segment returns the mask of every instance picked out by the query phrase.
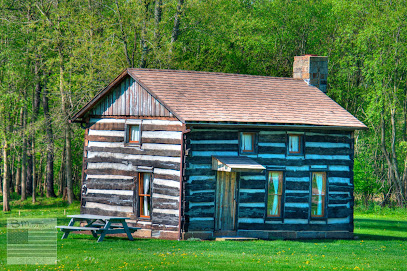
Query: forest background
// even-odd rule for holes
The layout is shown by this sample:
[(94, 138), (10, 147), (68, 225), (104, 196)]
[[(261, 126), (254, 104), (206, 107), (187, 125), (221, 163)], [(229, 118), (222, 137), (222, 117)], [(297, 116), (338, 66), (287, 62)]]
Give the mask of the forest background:
[(79, 124), (69, 124), (70, 117), (127, 67), (194, 70), (260, 75), (291, 77), (293, 60), (296, 55), (313, 54), (329, 56), (328, 95), (366, 124), (370, 130), (355, 132), (355, 195), (358, 201), (367, 204), (374, 201), (382, 205), (406, 206), (407, 193), (407, 1), (332, 0), (142, 0), (0, 0), (0, 96), (1, 188), (3, 195), (3, 211), (9, 210), (9, 199), (25, 199), (29, 196), (42, 195), (49, 197), (61, 196), (71, 202), (80, 196), (84, 131)]

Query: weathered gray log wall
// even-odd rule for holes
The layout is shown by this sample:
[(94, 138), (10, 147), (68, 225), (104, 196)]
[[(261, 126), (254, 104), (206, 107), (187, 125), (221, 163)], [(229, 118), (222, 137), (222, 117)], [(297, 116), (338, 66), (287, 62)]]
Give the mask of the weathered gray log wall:
[[(304, 135), (304, 155), (287, 155), (287, 132), (268, 130), (253, 129), (249, 131), (258, 133), (258, 154), (246, 155), (271, 170), (283, 170), (285, 175), (285, 192), (283, 196), (283, 217), (270, 219), (266, 217), (266, 180), (267, 172), (261, 173), (242, 173), (238, 174), (239, 191), (238, 195), (237, 224), (237, 230), (302, 231), (353, 231), (353, 140), (350, 132), (338, 131), (292, 131), (288, 133), (296, 133)], [(223, 156), (238, 155), (239, 146), (238, 134), (245, 130), (229, 129), (212, 129), (196, 128), (187, 134), (186, 147), (189, 151), (186, 158), (185, 195), (186, 200), (185, 213), (185, 231), (213, 231), (214, 227), (215, 207), (216, 171), (211, 169), (211, 156)], [(322, 171), (327, 173), (327, 217), (323, 219), (310, 219), (310, 183), (312, 171)]]
[[(86, 136), (87, 144), (85, 151), (84, 167), (85, 171), (83, 183), (87, 188), (86, 194), (82, 195), (82, 213), (120, 216), (133, 217), (131, 222), (144, 229), (151, 229), (151, 235), (156, 237), (171, 238), (178, 238), (180, 185), (181, 140), (183, 127), (181, 122), (177, 120), (165, 120), (143, 119), (141, 123), (141, 146), (130, 146), (124, 143), (126, 119), (102, 118), (104, 119), (91, 118)], [(140, 168), (152, 168), (153, 172), (152, 193), (152, 212), (151, 219), (138, 219), (133, 212), (134, 184), (133, 178), (137, 175)]]

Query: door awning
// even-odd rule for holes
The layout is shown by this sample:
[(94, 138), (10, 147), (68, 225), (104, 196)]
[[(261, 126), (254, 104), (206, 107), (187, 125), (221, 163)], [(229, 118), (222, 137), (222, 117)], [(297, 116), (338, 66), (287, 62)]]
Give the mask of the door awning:
[(212, 156), (212, 168), (213, 170), (229, 172), (261, 172), (266, 169), (266, 168), (252, 159), (248, 157), (244, 156)]

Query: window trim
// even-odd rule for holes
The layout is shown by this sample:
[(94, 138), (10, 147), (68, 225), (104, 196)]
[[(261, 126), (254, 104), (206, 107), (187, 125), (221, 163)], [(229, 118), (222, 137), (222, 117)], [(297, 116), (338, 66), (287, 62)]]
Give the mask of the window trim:
[[(287, 136), (287, 155), (303, 155), (304, 153), (304, 134), (288, 133)], [(299, 139), (299, 150), (298, 152), (294, 152), (290, 151), (290, 147), (289, 142), (290, 144), (290, 137), (293, 136), (300, 138)]]
[[(136, 120), (130, 119), (132, 120), (126, 120), (125, 127), (125, 132), (124, 145), (127, 146), (133, 146), (140, 147), (142, 144), (142, 120)], [(130, 137), (131, 130), (131, 126), (139, 126), (139, 141), (130, 141), (131, 135)]]
[[(327, 218), (327, 213), (328, 193), (328, 176), (327, 171), (321, 171), (319, 168), (318, 170), (314, 170), (310, 172), (310, 194), (309, 209), (310, 219), (313, 220), (326, 220)], [(323, 214), (318, 216), (312, 214), (312, 198), (313, 196), (317, 196), (319, 194), (313, 194), (312, 189), (313, 175), (316, 173), (323, 173), (324, 179), (325, 190), (325, 194), (323, 196), (323, 211), (322, 209)]]
[[(239, 132), (239, 154), (257, 154), (258, 138), (258, 133), (253, 131), (245, 131), (243, 132)], [(242, 150), (243, 138), (243, 134), (251, 134), (252, 136), (252, 150), (250, 151), (246, 150)]]
[[(153, 185), (153, 172), (149, 171), (138, 171), (136, 176), (134, 177), (134, 181), (133, 202), (133, 214), (139, 219), (147, 220), (151, 220), (152, 218), (152, 207)], [(140, 183), (144, 174), (150, 174), (150, 194), (140, 194)], [(141, 215), (141, 211), (140, 196), (147, 197), (149, 197), (150, 204), (150, 208), (149, 209), (150, 216), (147, 216)]]
[[(272, 168), (273, 169), (268, 169), (266, 172), (266, 185), (265, 206), (265, 216), (266, 220), (279, 220), (283, 219), (284, 215), (285, 197), (285, 169), (281, 169), (277, 168), (276, 169)], [(280, 201), (280, 215), (278, 216), (269, 216), (268, 214), (268, 210), (269, 190), (269, 181), (270, 173), (272, 173), (273, 172), (281, 172), (282, 176), (282, 185)]]
[[(128, 138), (128, 143), (135, 144), (140, 144), (141, 134), (140, 128), (141, 128), (139, 124), (129, 124), (128, 127), (128, 136), (127, 134)], [(137, 141), (131, 141), (131, 139), (132, 129), (130, 129), (134, 126), (138, 126), (139, 130), (138, 132), (139, 134), (139, 140)]]

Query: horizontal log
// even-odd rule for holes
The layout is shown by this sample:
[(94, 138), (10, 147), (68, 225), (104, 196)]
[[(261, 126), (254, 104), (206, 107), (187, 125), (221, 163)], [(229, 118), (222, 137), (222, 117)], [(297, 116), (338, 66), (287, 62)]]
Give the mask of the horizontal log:
[(88, 175), (117, 175), (130, 176), (132, 177), (137, 176), (138, 172), (137, 171), (133, 171), (121, 170), (114, 169), (108, 168), (110, 169), (85, 169), (85, 173)]
[(158, 224), (170, 226), (178, 226), (179, 222), (179, 217), (174, 215), (159, 213), (154, 213), (153, 211), (152, 218), (152, 224)]
[(185, 135), (187, 135), (187, 139), (194, 140), (237, 140), (238, 138), (238, 132), (228, 132), (220, 131), (216, 132), (210, 131), (204, 132), (202, 131), (196, 132), (193, 130), (189, 133)]
[(93, 130), (107, 130), (124, 131), (125, 129), (125, 123), (104, 123), (96, 122), (98, 123), (91, 124), (89, 128)]
[(191, 155), (188, 155), (186, 160), (187, 166), (186, 166), (187, 168), (194, 164), (200, 165), (203, 164), (212, 164), (212, 157), (209, 156), (205, 157), (206, 156), (200, 157), (195, 157)]
[[(214, 229), (214, 220), (193, 220), (195, 221), (190, 221), (185, 224), (187, 231), (213, 231)], [(188, 218), (188, 217), (189, 216), (185, 217)]]
[(286, 152), (286, 147), (282, 147), (264, 146), (258, 146), (258, 153), (261, 154), (285, 154)]
[(92, 163), (121, 163), (126, 162), (127, 165), (131, 165), (135, 167), (138, 166), (144, 166), (157, 168), (170, 169), (179, 170), (180, 166), (180, 163), (168, 162), (164, 161), (144, 160), (125, 160), (117, 158), (105, 157), (96, 157), (92, 158), (86, 158), (85, 162)]
[(254, 207), (239, 207), (238, 213), (238, 217), (241, 218), (264, 218), (266, 210), (264, 209), (266, 208)]
[(100, 142), (124, 142), (124, 137), (114, 136), (105, 136), (91, 135), (87, 135), (89, 136), (85, 136), (85, 140)]
[(335, 194), (333, 195), (329, 195), (328, 198), (328, 204), (345, 204), (352, 203), (352, 198), (347, 196), (339, 196)]
[(243, 203), (256, 202), (265, 202), (265, 198), (266, 194), (264, 193), (259, 192), (257, 193), (244, 193), (240, 192), (239, 197), (239, 202)]
[(168, 180), (179, 181), (179, 177), (178, 176), (163, 174), (154, 173), (154, 178)]
[(300, 182), (286, 181), (285, 184), (285, 188), (288, 190), (298, 190), (309, 191), (310, 187), (310, 183), (308, 182)]
[(177, 201), (171, 201), (163, 199), (157, 198), (153, 198), (152, 203), (153, 208), (162, 209), (167, 209), (178, 210), (179, 208), (179, 202)]
[(134, 185), (133, 182), (133, 181), (127, 183), (123, 183), (110, 181), (106, 181), (92, 180), (93, 181), (86, 180), (88, 181), (84, 181), (84, 183), (88, 189), (106, 189), (111, 190), (109, 189), (124, 190), (132, 190)]
[(328, 211), (327, 209), (328, 214), (328, 218), (345, 218), (351, 215), (352, 214), (352, 210), (351, 209), (346, 207), (347, 206), (333, 207), (329, 207), (328, 205)]
[(327, 176), (328, 174), (328, 178), (331, 177), (348, 178), (349, 178), (353, 177), (353, 173), (350, 171), (328, 171)]
[(183, 131), (184, 129), (184, 127), (180, 125), (167, 125), (149, 124), (144, 124), (144, 121), (142, 124), (142, 131)]
[(119, 147), (115, 148), (105, 147), (86, 147), (85, 150), (88, 151), (92, 152), (113, 153), (131, 154), (134, 155), (148, 155), (159, 156), (176, 157), (180, 157), (181, 155), (181, 148), (178, 150), (143, 150), (139, 148), (133, 147)]
[(164, 195), (175, 196), (179, 196), (180, 194), (179, 188), (173, 188), (171, 187), (154, 184), (153, 187), (153, 193), (166, 194)]
[(308, 219), (309, 213), (309, 208), (299, 208), (289, 207), (285, 207), (284, 210), (284, 218), (288, 218), (303, 219)]
[(186, 183), (185, 186), (186, 191), (190, 191), (207, 190), (214, 190), (216, 187), (216, 182), (214, 181), (198, 180), (191, 183)]
[(239, 148), (238, 144), (214, 144), (207, 144), (209, 145), (203, 144), (192, 144), (188, 146), (192, 151), (233, 151), (237, 152), (239, 149)]
[(191, 208), (187, 208), (189, 209), (185, 211), (185, 214), (189, 216), (190, 217), (214, 217), (215, 215), (215, 208), (212, 204), (212, 206), (195, 206)]
[(264, 180), (242, 180), (241, 178), (240, 183), (240, 189), (264, 189), (266, 186), (266, 181)]
[(91, 202), (105, 204), (117, 206), (132, 206), (133, 202), (133, 198), (132, 196), (128, 197), (129, 196), (116, 195), (96, 194), (91, 193), (93, 194), (89, 194), (82, 196), (82, 198), (86, 203)]
[(349, 155), (351, 154), (351, 150), (348, 148), (329, 148), (311, 147), (305, 147), (304, 152), (307, 154), (329, 155)]
[(181, 139), (165, 138), (143, 138), (143, 136), (141, 140), (143, 145), (143, 143), (150, 143), (167, 144), (176, 144), (180, 145), (181, 143)]
[(213, 172), (212, 168), (186, 168), (185, 173), (186, 176), (192, 176), (196, 175), (200, 176), (205, 175), (212, 175), (214, 174), (214, 170)]
[(286, 134), (261, 134), (260, 132), (259, 137), (259, 143), (265, 143), (269, 142), (278, 143), (286, 143), (287, 139), (286, 138)]
[(329, 186), (329, 192), (346, 192), (353, 193), (353, 186), (348, 184), (335, 183), (335, 184), (330, 183)]
[(310, 135), (306, 134), (305, 137), (305, 141), (308, 142), (323, 142), (342, 143), (346, 143), (350, 144), (352, 141), (352, 139), (347, 136), (343, 136), (325, 135)]
[(308, 171), (295, 171), (287, 170), (285, 173), (285, 177), (288, 178), (286, 177), (301, 178), (310, 177), (310, 172)]
[(215, 193), (213, 192), (205, 192), (201, 193), (193, 193), (195, 194), (185, 196), (185, 200), (188, 202), (214, 202), (215, 200)]
[(81, 207), (81, 214), (89, 214), (105, 216), (111, 216), (126, 217), (130, 215), (130, 213), (124, 212), (115, 211), (105, 210), (97, 208), (89, 208), (82, 206)]
[[(285, 202), (290, 203), (306, 203), (310, 201), (309, 193), (286, 193), (285, 196)], [(309, 192), (309, 188), (307, 191)]]

